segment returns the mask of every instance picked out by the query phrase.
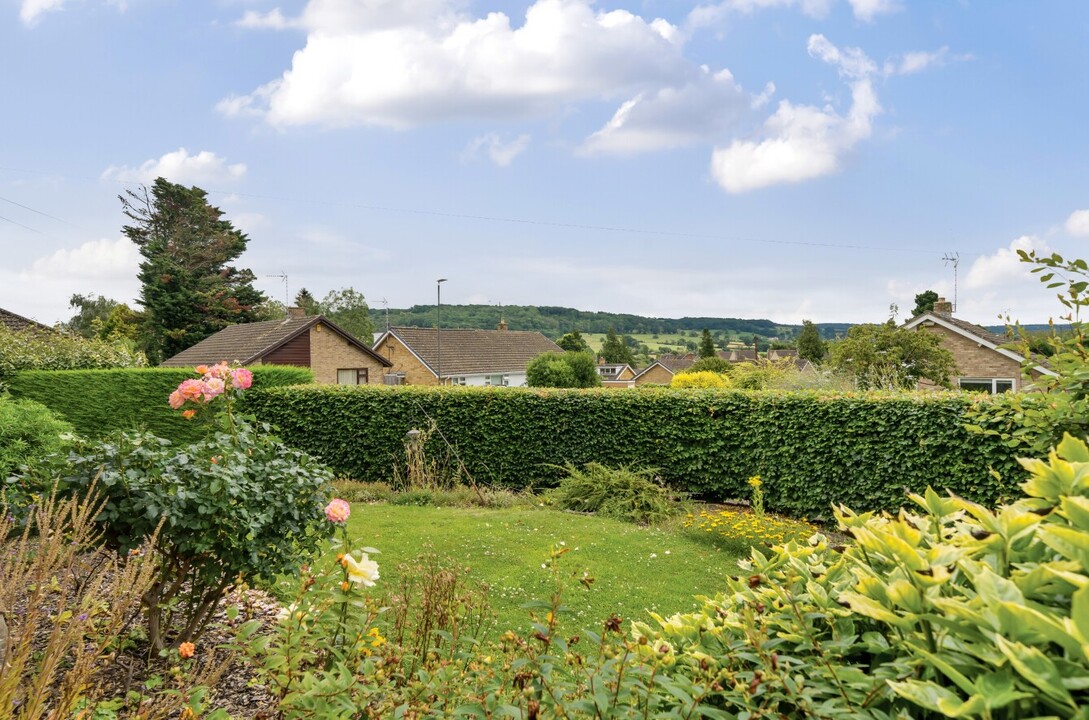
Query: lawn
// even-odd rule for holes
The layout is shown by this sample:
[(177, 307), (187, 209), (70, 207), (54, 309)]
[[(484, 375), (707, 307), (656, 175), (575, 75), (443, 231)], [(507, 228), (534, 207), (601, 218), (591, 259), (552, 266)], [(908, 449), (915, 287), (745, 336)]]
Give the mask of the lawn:
[[(570, 551), (561, 558), (559, 567), (566, 584), (563, 603), (570, 611), (564, 623), (572, 633), (584, 627), (599, 628), (602, 621), (614, 613), (625, 619), (648, 619), (648, 610), (668, 614), (693, 608), (695, 595), (710, 595), (723, 586), (723, 577), (737, 573), (737, 556), (677, 529), (647, 528), (612, 520), (545, 509), (517, 508), (503, 510), (354, 504), (349, 526), (354, 545), (370, 545), (380, 550), (381, 585), (392, 588), (398, 580), (399, 565), (427, 551), (451, 558), (457, 565), (470, 568), (473, 577), (491, 586), (490, 600), (498, 618), (498, 630), (528, 628), (530, 616), (520, 605), (535, 599), (547, 600), (555, 587), (551, 571), (542, 567), (552, 546), (563, 542)], [(585, 572), (595, 579), (588, 591), (578, 581)]]

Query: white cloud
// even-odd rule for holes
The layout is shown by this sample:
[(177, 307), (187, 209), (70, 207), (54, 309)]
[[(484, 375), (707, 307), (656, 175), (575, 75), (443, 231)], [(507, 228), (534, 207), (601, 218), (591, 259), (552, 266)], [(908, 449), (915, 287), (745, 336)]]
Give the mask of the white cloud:
[(20, 18), (25, 25), (35, 25), (43, 14), (61, 10), (67, 0), (23, 0), (20, 9)]
[(1075, 211), (1070, 215), (1065, 224), (1065, 229), (1070, 235), (1078, 237), (1089, 237), (1089, 209)]
[(305, 47), (295, 53), (291, 68), (278, 78), (247, 95), (228, 97), (217, 106), (227, 115), (259, 110), (272, 125), (287, 126), (313, 123), (332, 126), (369, 125), (404, 128), (430, 122), (464, 118), (529, 116), (552, 113), (563, 104), (616, 97), (684, 82), (695, 67), (681, 55), (682, 39), (676, 27), (660, 19), (650, 21), (624, 10), (595, 11), (589, 0), (538, 0), (526, 10), (524, 24), (514, 28), (508, 15), (495, 11), (480, 19), (462, 13), (456, 3), (437, 0), (387, 1), (310, 0), (299, 21), (309, 30)]
[(674, 148), (712, 140), (732, 131), (749, 110), (763, 104), (774, 90), (773, 84), (762, 95), (751, 98), (745, 94), (727, 69), (714, 73), (702, 66), (694, 79), (683, 86), (661, 88), (655, 91), (641, 93), (622, 104), (609, 121), (599, 130), (586, 139), (580, 150), (586, 154), (603, 153), (625, 154)]
[(268, 225), (268, 220), (263, 214), (255, 212), (240, 212), (238, 213), (232, 213), (227, 219), (237, 228), (250, 235)]
[(872, 120), (882, 111), (870, 78), (877, 66), (858, 48), (838, 49), (821, 35), (812, 35), (809, 41), (809, 54), (838, 67), (841, 75), (850, 80), (852, 103), (846, 115), (841, 116), (831, 107), (820, 108), (781, 101), (776, 112), (764, 124), (763, 139), (756, 141), (735, 140), (727, 147), (714, 149), (711, 164), (712, 177), (728, 192), (739, 193), (781, 183), (793, 183), (826, 175), (836, 170), (843, 155), (872, 134)]
[(930, 67), (944, 65), (948, 52), (948, 47), (943, 47), (934, 52), (920, 51), (906, 53), (901, 60), (897, 69), (897, 73), (905, 75), (920, 72)]
[(872, 22), (876, 16), (896, 12), (901, 9), (900, 3), (896, 0), (848, 0), (851, 6), (855, 17), (866, 22)]
[(149, 159), (137, 168), (126, 166), (111, 166), (102, 173), (101, 179), (113, 181), (147, 183), (160, 176), (177, 183), (199, 185), (212, 184), (237, 180), (246, 174), (246, 164), (227, 164), (226, 160), (209, 151), (203, 151), (191, 156), (186, 148), (182, 147), (175, 151), (167, 153), (157, 159)]
[(1030, 273), (1032, 266), (1021, 261), (1018, 252), (1035, 250), (1039, 253), (1050, 253), (1051, 249), (1045, 240), (1033, 235), (1024, 235), (1012, 241), (1008, 247), (999, 248), (995, 253), (977, 258), (971, 266), (965, 278), (965, 286), (970, 289), (1005, 288), (1015, 283), (1022, 283), (1027, 281), (1036, 282), (1035, 276)]
[(489, 133), (473, 139), (462, 154), (462, 161), (471, 161), (477, 159), (482, 152), (486, 153), (491, 162), (499, 167), (508, 167), (514, 159), (528, 148), (531, 138), (529, 134), (522, 134), (505, 143), (497, 133)]
[(132, 277), (136, 277), (140, 256), (137, 248), (127, 237), (115, 240), (103, 239), (87, 242), (73, 249), (60, 249), (47, 256), (35, 260), (23, 276), (31, 279), (61, 279), (114, 280)]
[(264, 13), (254, 10), (247, 10), (240, 19), (235, 22), (236, 26), (252, 29), (261, 29), (284, 30), (299, 27), (299, 19), (288, 18), (283, 14), (280, 8), (276, 7), (269, 11)]
[(805, 15), (818, 19), (827, 17), (834, 0), (725, 0), (718, 3), (698, 6), (689, 13), (686, 22), (687, 27), (691, 29), (713, 26), (723, 21), (732, 14), (752, 14), (761, 10), (799, 7)]

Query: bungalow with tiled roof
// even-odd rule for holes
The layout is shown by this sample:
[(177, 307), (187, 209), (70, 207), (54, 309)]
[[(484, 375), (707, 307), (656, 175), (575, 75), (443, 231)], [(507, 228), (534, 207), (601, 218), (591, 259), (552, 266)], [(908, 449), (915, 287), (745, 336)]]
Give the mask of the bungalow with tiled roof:
[[(953, 386), (966, 390), (995, 393), (1021, 390), (1023, 382), (1021, 369), (1026, 357), (1007, 347), (1009, 340), (981, 326), (952, 317), (952, 303), (940, 297), (932, 311), (921, 313), (903, 324), (906, 329), (930, 332), (940, 336), (943, 346), (953, 355), (959, 373), (952, 380)], [(1047, 375), (1055, 376), (1055, 372), (1042, 364), (1032, 370), (1032, 376)], [(919, 382), (920, 388), (924, 389), (936, 387), (926, 380)]]
[(383, 333), (375, 343), (374, 350), (391, 364), (390, 374), (411, 385), (526, 386), (526, 368), (532, 359), (545, 352), (563, 352), (562, 348), (539, 332), (505, 330), (505, 323), (501, 323), (499, 330), (430, 328), (412, 327), (394, 327)]
[(698, 359), (696, 355), (689, 353), (684, 355), (668, 354), (663, 354), (659, 356), (658, 360), (640, 371), (634, 378), (635, 385), (653, 384), (658, 385), (670, 385), (674, 375), (690, 367)]
[(231, 325), (163, 362), (162, 367), (189, 367), (223, 361), (245, 365), (273, 364), (309, 367), (314, 373), (315, 382), (327, 384), (380, 384), (391, 363), (359, 340), (323, 316), (305, 316), (300, 309), (291, 308), (292, 315), (287, 319)]
[(0, 307), (0, 325), (4, 326), (7, 330), (18, 332), (28, 330), (53, 332), (53, 329), (43, 324), (4, 309)]

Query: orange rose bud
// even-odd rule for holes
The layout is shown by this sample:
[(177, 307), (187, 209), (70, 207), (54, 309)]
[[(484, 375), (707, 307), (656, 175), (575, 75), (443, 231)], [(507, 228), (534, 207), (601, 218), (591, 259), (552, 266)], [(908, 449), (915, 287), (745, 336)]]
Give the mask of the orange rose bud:
[(350, 586), (349, 582), (345, 581), (341, 583), (341, 589), (344, 591), (348, 591)]
[(180, 657), (184, 659), (192, 658), (195, 652), (195, 645), (191, 642), (184, 642), (179, 645), (178, 650)]
[(189, 409), (182, 412), (182, 417), (187, 420), (191, 419), (195, 416), (196, 412), (194, 409)]

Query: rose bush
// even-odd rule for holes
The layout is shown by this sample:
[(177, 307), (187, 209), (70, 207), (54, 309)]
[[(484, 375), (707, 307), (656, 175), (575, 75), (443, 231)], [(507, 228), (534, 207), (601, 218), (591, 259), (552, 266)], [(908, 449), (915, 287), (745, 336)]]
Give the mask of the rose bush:
[(206, 438), (191, 445), (176, 445), (148, 433), (132, 432), (115, 434), (99, 441), (77, 440), (67, 456), (41, 465), (16, 480), (29, 493), (50, 487), (57, 477), (62, 493), (85, 494), (94, 482), (105, 503), (99, 518), (106, 543), (123, 553), (137, 547), (161, 526), (158, 538), (159, 569), (156, 580), (143, 596), (150, 642), (158, 649), (191, 641), (200, 636), (227, 589), (239, 582), (272, 581), (281, 575), (294, 573), (332, 533), (323, 511), (330, 493), (332, 473), (314, 458), (285, 446), (266, 426), (236, 412), (235, 403), (252, 381), (250, 371), (221, 364), (196, 368), (201, 377), (184, 380), (168, 398), (171, 407), (191, 416), (208, 415)]

